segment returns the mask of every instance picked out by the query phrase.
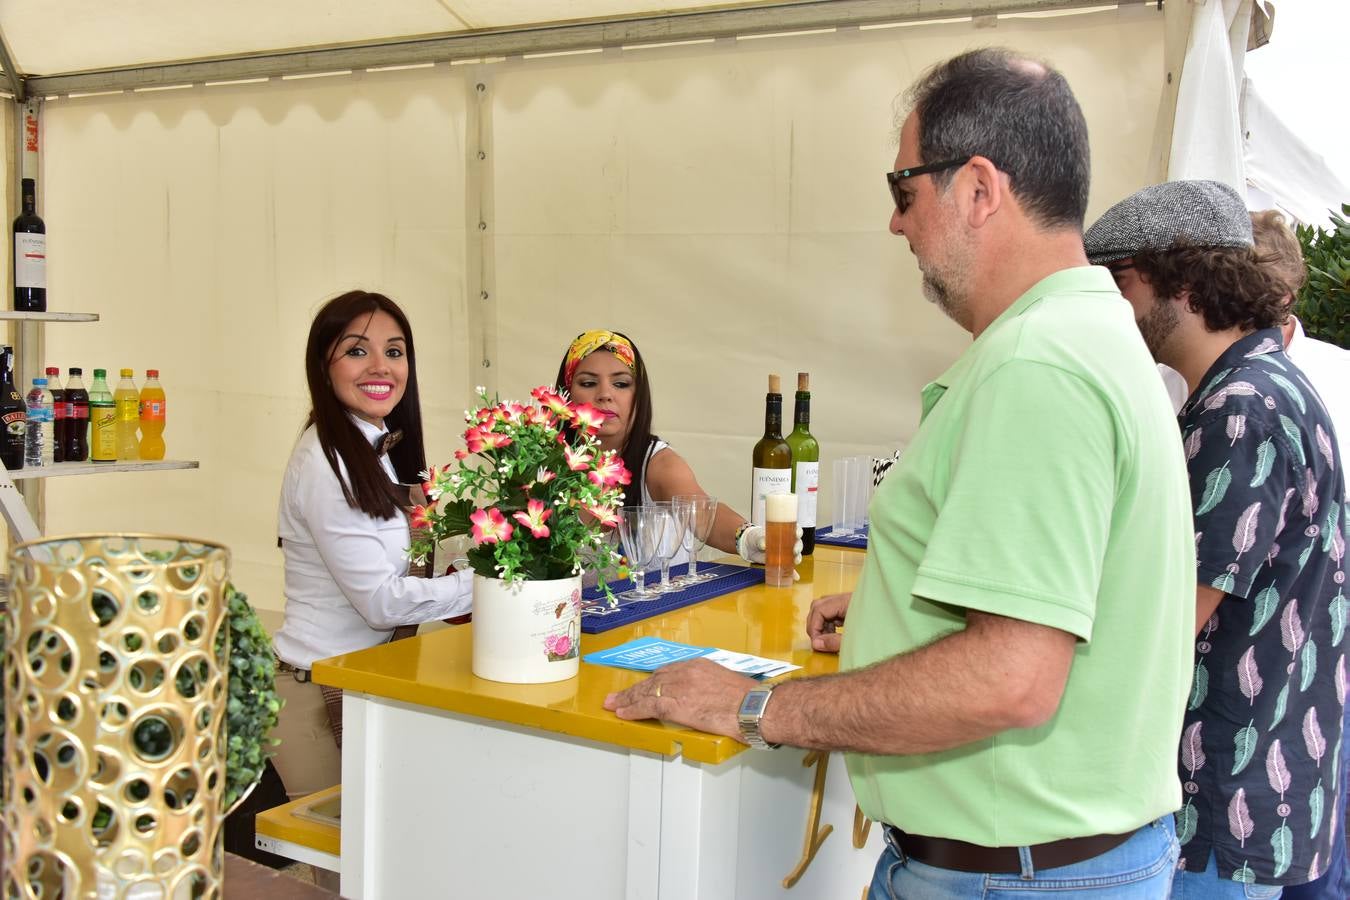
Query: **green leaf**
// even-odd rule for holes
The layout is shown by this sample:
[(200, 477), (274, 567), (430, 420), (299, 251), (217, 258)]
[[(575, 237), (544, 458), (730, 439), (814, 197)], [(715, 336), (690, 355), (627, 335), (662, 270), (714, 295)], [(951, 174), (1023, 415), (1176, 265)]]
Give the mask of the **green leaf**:
[(1274, 372), (1268, 373), (1268, 377), (1291, 399), (1299, 410), (1301, 414), (1306, 414), (1307, 410), (1306, 404), (1302, 395), (1295, 385), (1286, 378)]
[(1310, 638), (1304, 645), (1301, 651), (1301, 670), (1300, 692), (1306, 691), (1314, 680), (1317, 666), (1317, 651), (1315, 642)]
[(1350, 603), (1342, 593), (1338, 593), (1337, 597), (1333, 598), (1329, 606), (1332, 628), (1332, 646), (1338, 648), (1344, 636), (1347, 622), (1347, 607)]
[(1277, 697), (1277, 701), (1270, 725), (1267, 729), (1267, 733), (1273, 731), (1282, 720), (1285, 714), (1287, 705), (1289, 690), (1289, 685), (1287, 682)]
[(1258, 593), (1254, 600), (1253, 623), (1249, 632), (1249, 636), (1254, 636), (1268, 623), (1277, 608), (1279, 601), (1279, 594), (1272, 582), (1270, 586)]
[(1271, 844), (1274, 856), (1274, 865), (1273, 878), (1279, 879), (1288, 869), (1292, 858), (1292, 831), (1286, 824), (1282, 824), (1272, 833)]
[(1268, 438), (1257, 447), (1255, 471), (1249, 487), (1259, 487), (1265, 482), (1272, 470), (1276, 454), (1276, 449), (1273, 443), (1273, 438)]
[(1208, 690), (1208, 673), (1202, 661), (1196, 664), (1188, 710), (1194, 710), (1199, 708), (1206, 698)]
[(1312, 839), (1316, 837), (1320, 829), (1322, 821), (1324, 808), (1324, 790), (1320, 779), (1310, 794), (1309, 803), (1311, 824), (1309, 838)]
[(1250, 721), (1248, 725), (1236, 733), (1234, 741), (1235, 745), (1235, 757), (1231, 774), (1236, 775), (1243, 771), (1252, 759), (1257, 742), (1258, 733)]
[(1228, 470), (1228, 465), (1226, 461), (1221, 468), (1212, 470), (1206, 477), (1205, 489), (1202, 494), (1201, 501), (1195, 512), (1196, 517), (1206, 514), (1217, 506), (1222, 501), (1231, 482), (1231, 474)]
[(1300, 466), (1306, 466), (1307, 462), (1302, 445), (1302, 433), (1294, 422), (1287, 417), (1281, 414), (1279, 418), (1283, 430), (1298, 457)]
[(1198, 823), (1198, 812), (1192, 803), (1189, 797), (1185, 804), (1176, 814), (1176, 829), (1178, 843), (1183, 845), (1190, 841), (1195, 835)]

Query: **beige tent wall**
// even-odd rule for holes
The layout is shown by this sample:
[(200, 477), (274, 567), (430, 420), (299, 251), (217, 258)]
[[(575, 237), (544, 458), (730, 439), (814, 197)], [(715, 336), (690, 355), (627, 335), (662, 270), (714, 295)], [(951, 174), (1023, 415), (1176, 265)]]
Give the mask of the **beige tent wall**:
[[(612, 327), (631, 333), (648, 359), (656, 395), (656, 427), (692, 462), (707, 490), (745, 508), (749, 449), (761, 428), (765, 373), (813, 372), (816, 427), (827, 459), (903, 446), (917, 425), (917, 391), (959, 353), (969, 338), (922, 299), (908, 246), (886, 232), (890, 204), (882, 176), (892, 163), (895, 97), (927, 64), (971, 46), (998, 43), (1044, 56), (1067, 73), (1088, 115), (1095, 150), (1091, 216), (1143, 183), (1161, 88), (1162, 15), (1146, 7), (1074, 15), (938, 24), (604, 53), (50, 102), (45, 109), (45, 212), (52, 234), (51, 286), (55, 308), (100, 311), (99, 324), (47, 326), (48, 360), (58, 365), (161, 367), (170, 399), (169, 454), (201, 459), (200, 472), (147, 473), (49, 481), (47, 530), (141, 529), (191, 533), (224, 541), (235, 550), (235, 578), (262, 608), (280, 606), (280, 555), (273, 538), (281, 471), (306, 408), (300, 358), (309, 317), (323, 299), (354, 284), (387, 291), (407, 307), (416, 328), (430, 461), (448, 459), (475, 381), (514, 397), (551, 378), (567, 341), (584, 327)], [(482, 82), (487, 164), (477, 163), (476, 84)], [(466, 229), (482, 193), (487, 230)]]

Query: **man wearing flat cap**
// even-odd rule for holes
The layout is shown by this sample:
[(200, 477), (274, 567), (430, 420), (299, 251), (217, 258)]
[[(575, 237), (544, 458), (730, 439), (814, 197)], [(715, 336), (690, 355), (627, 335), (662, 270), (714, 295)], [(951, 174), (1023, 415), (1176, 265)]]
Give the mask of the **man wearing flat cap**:
[(1254, 252), (1249, 214), (1237, 192), (1216, 181), (1178, 181), (1146, 188), (1109, 209), (1084, 237), (1089, 260), (1111, 270), (1156, 361), (1182, 373), (1190, 394), (1178, 417), (1194, 506), (1197, 563), (1195, 673), (1178, 758), (1185, 799), (1176, 819), (1182, 859), (1173, 887), (1173, 898), (1278, 897), (1285, 886), (1314, 881), (1328, 867), (1340, 792), (1338, 760), (1347, 681), (1345, 526), (1343, 475), (1330, 418), (1304, 375), (1285, 354), (1279, 326), (1285, 318), (1284, 289)]

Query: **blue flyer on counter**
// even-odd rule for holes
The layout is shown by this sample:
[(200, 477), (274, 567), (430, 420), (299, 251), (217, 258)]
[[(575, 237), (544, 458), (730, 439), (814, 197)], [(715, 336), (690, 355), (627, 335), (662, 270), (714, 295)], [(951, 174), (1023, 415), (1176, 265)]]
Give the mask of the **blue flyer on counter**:
[(651, 672), (670, 664), (688, 659), (705, 657), (727, 668), (758, 678), (771, 678), (800, 667), (790, 663), (708, 647), (701, 647), (650, 637), (641, 637), (607, 650), (585, 655), (583, 659), (588, 663)]
[(588, 663), (645, 671), (652, 671), (675, 662), (704, 656), (712, 652), (714, 648), (694, 646), (652, 637), (641, 637), (607, 650), (586, 655), (582, 658)]

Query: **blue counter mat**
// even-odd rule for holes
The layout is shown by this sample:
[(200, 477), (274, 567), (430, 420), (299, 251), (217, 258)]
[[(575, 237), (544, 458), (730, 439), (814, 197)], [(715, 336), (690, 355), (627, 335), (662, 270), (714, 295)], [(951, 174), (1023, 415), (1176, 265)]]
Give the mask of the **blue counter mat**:
[(855, 548), (866, 549), (868, 545), (868, 526), (863, 526), (860, 532), (856, 531), (848, 534), (833, 534), (829, 527), (817, 528), (815, 539), (817, 544)]
[[(650, 600), (620, 599), (618, 607), (611, 607), (598, 586), (583, 591), (581, 632), (588, 634), (596, 634), (662, 614), (746, 587), (764, 582), (763, 568), (720, 563), (701, 563), (698, 567), (699, 574), (714, 574), (717, 578), (665, 594), (656, 594)], [(631, 580), (623, 579), (610, 582), (611, 588), (616, 595), (633, 588)], [(660, 581), (659, 569), (645, 573), (644, 581), (649, 586)], [(687, 564), (682, 564), (670, 568), (671, 578), (686, 574)]]

